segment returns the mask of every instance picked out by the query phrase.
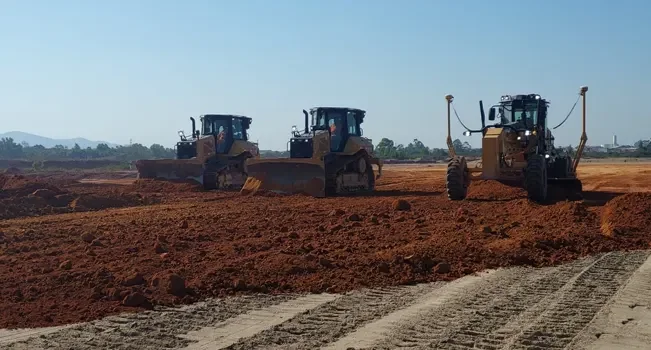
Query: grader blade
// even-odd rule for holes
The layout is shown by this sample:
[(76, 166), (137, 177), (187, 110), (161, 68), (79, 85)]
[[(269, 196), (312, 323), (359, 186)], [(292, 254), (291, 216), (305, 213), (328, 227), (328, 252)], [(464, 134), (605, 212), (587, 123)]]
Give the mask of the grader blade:
[(201, 162), (190, 160), (168, 159), (160, 159), (156, 160), (137, 160), (136, 165), (139, 179), (154, 179), (177, 180), (193, 180), (199, 183), (203, 184), (203, 174), (204, 168)]
[(248, 177), (241, 191), (242, 195), (250, 195), (260, 191), (271, 192), (285, 194), (305, 194), (319, 198), (325, 197), (325, 170), (322, 162), (309, 159), (258, 159), (254, 160), (248, 160), (246, 166)]
[(583, 199), (582, 186), (582, 182), (577, 178), (548, 178), (548, 199), (556, 201), (570, 200), (571, 201), (579, 200)]

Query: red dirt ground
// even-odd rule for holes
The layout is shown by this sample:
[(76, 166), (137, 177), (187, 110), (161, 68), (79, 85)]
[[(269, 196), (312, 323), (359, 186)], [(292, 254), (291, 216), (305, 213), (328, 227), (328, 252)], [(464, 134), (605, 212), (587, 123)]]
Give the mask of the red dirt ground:
[[(146, 309), (155, 304), (187, 303), (206, 297), (237, 293), (340, 292), (362, 287), (404, 284), (452, 279), (487, 268), (516, 265), (544, 266), (563, 262), (597, 252), (627, 249), (649, 249), (651, 240), (649, 195), (632, 193), (617, 197), (618, 193), (587, 191), (585, 201), (540, 205), (529, 202), (523, 192), (494, 182), (473, 182), (467, 201), (449, 202), (444, 192), (444, 172), (436, 168), (408, 168), (394, 167), (379, 181), (377, 195), (319, 199), (303, 196), (241, 196), (236, 193), (193, 192), (184, 184), (109, 185), (75, 184), (54, 187), (74, 195), (85, 194), (99, 198), (130, 195), (141, 199), (134, 207), (100, 210), (101, 205), (78, 204), (98, 211), (18, 218), (0, 221), (0, 322), (0, 328), (46, 326), (90, 320), (121, 311)], [(145, 205), (152, 197), (161, 203), (157, 205)]]

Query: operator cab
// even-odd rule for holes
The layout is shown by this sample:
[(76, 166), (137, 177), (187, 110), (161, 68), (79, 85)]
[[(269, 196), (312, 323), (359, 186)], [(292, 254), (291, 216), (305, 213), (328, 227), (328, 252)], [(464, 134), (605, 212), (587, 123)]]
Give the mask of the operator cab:
[[(305, 120), (305, 127), (302, 133), (294, 127), (293, 132), (293, 136), (290, 141), (290, 157), (295, 158), (311, 158), (313, 153), (313, 138), (316, 133), (327, 132), (330, 134), (330, 152), (343, 152), (347, 141), (350, 136), (362, 136), (362, 131), (361, 126), (366, 112), (360, 109), (341, 107), (314, 107), (308, 112), (304, 110)], [(309, 124), (312, 128), (307, 128)]]
[(532, 131), (536, 129), (543, 131), (546, 127), (546, 118), (549, 102), (542, 98), (537, 94), (530, 94), (528, 95), (508, 95), (502, 96), (500, 103), (491, 107), (489, 114), (489, 121), (496, 121), (495, 126), (510, 126), (511, 131)]
[(200, 116), (200, 130), (196, 130), (194, 118), (191, 118), (192, 122), (192, 138), (187, 138), (182, 132), (178, 132), (181, 137), (181, 141), (177, 143), (177, 159), (189, 159), (195, 157), (197, 153), (197, 141), (200, 136), (215, 136), (216, 154), (223, 154), (228, 153), (234, 141), (237, 140), (248, 141), (248, 132), (252, 119), (246, 116), (217, 114), (207, 114)]

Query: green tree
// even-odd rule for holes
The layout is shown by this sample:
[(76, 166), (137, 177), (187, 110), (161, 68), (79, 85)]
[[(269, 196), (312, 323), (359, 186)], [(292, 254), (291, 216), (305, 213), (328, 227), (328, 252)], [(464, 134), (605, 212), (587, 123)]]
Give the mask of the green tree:
[(13, 138), (7, 137), (9, 138), (0, 138), (0, 156), (13, 159), (23, 157), (23, 146), (14, 142)]
[(151, 153), (154, 158), (166, 158), (168, 154), (166, 151), (165, 147), (159, 144), (151, 144), (150, 149)]
[(396, 152), (396, 148), (394, 144), (394, 141), (387, 138), (382, 138), (380, 142), (378, 144), (375, 149), (375, 151), (380, 158), (388, 158), (395, 157)]
[(460, 153), (464, 151), (464, 146), (463, 142), (459, 139), (455, 139), (454, 141), (453, 139), (453, 147), (455, 151)]

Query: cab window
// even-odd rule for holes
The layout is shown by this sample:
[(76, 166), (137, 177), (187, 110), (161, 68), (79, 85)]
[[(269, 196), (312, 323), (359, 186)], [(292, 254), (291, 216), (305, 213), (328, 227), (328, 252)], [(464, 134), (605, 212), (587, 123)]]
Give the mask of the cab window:
[(232, 119), (233, 135), (233, 139), (238, 140), (245, 140), (244, 130), (242, 125), (242, 121), (240, 119), (234, 118)]
[(355, 112), (348, 112), (347, 115), (347, 120), (348, 134), (352, 136), (359, 136), (359, 130), (355, 116)]

